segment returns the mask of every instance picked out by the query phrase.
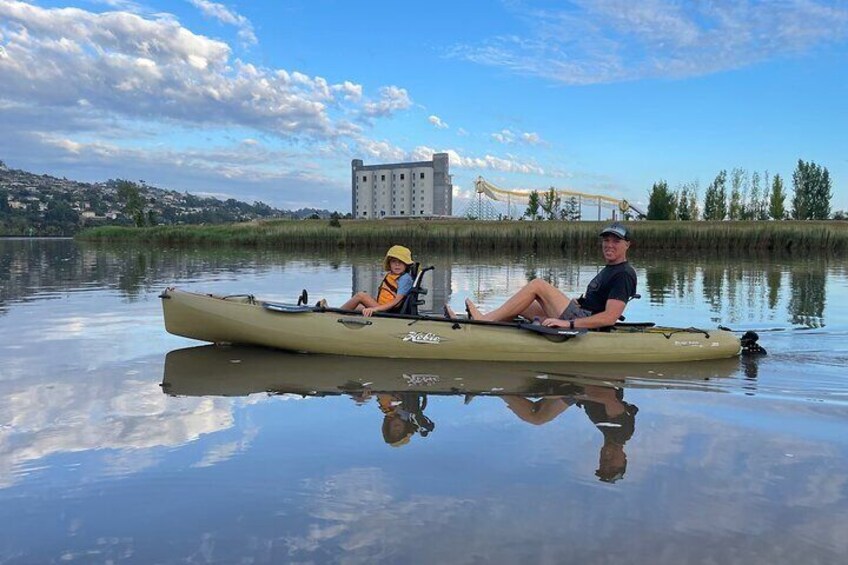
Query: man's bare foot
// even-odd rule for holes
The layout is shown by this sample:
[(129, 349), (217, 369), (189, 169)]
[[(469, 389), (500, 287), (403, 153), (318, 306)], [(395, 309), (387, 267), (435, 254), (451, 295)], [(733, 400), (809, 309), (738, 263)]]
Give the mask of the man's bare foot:
[(456, 319), (456, 315), (454, 311), (452, 310), (448, 304), (445, 304), (443, 309), (445, 318), (450, 319)]
[(476, 305), (472, 302), (470, 298), (466, 298), (465, 303), (467, 312), (470, 319), (477, 320), (482, 319), (483, 317)]

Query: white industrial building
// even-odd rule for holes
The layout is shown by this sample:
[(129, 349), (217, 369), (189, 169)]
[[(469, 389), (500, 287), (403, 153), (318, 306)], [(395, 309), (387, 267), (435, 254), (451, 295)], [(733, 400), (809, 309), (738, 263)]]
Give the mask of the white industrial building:
[(438, 153), (433, 155), (432, 161), (427, 161), (373, 165), (364, 165), (362, 160), (356, 159), (352, 161), (352, 214), (354, 218), (369, 219), (373, 218), (404, 217), (447, 216), (452, 215), (452, 181), (449, 172), (449, 157), (447, 153)]

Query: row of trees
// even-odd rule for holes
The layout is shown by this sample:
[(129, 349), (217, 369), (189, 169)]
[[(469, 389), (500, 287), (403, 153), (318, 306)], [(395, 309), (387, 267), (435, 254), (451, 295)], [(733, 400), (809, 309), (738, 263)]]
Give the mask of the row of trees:
[[(697, 182), (683, 184), (677, 191), (672, 191), (664, 180), (653, 184), (649, 197), (647, 219), (652, 220), (780, 220), (789, 218), (801, 220), (814, 219), (829, 219), (831, 215), (832, 183), (827, 169), (812, 162), (799, 160), (792, 177), (794, 194), (791, 201), (791, 208), (787, 208), (787, 193), (783, 178), (778, 173), (771, 178), (767, 171), (762, 177), (755, 171), (750, 175), (743, 169), (737, 168), (728, 173), (723, 169), (708, 186), (704, 195), (703, 208), (699, 207)], [(836, 217), (842, 217), (841, 211)]]
[(581, 215), (580, 204), (576, 197), (571, 197), (563, 202), (561, 198), (552, 186), (549, 190), (540, 194), (538, 191), (532, 191), (528, 198), (528, 205), (525, 211), (524, 216), (532, 220), (548, 219), (549, 220), (563, 220), (574, 221), (579, 220)]

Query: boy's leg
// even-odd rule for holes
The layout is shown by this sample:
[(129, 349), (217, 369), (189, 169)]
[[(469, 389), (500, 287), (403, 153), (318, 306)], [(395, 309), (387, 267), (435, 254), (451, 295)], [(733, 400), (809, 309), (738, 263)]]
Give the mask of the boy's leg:
[(368, 307), (375, 307), (380, 304), (369, 295), (363, 291), (359, 291), (339, 308), (346, 310), (353, 310)]

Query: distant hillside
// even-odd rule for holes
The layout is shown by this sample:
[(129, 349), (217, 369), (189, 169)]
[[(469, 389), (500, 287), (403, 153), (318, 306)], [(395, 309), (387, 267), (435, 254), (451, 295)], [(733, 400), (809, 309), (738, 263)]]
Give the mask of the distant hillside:
[(307, 218), (315, 215), (327, 219), (332, 215), (329, 210), (303, 209), (295, 211), (277, 209), (258, 201), (251, 204), (233, 199), (223, 201), (215, 198), (198, 196), (160, 188), (142, 182), (138, 183), (116, 179), (95, 183), (86, 183), (9, 168), (0, 160), (0, 236), (72, 236), (82, 228), (98, 225), (148, 225), (217, 224), (273, 218)]

